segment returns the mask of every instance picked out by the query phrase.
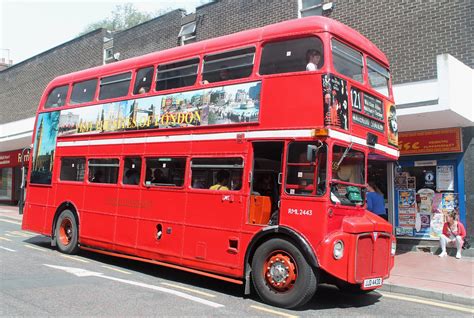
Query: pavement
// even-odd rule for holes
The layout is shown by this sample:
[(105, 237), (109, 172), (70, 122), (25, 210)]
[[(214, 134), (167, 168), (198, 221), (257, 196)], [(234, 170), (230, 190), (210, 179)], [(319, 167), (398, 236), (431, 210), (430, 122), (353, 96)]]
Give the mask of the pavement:
[[(412, 251), (400, 251), (395, 257), (395, 265), (391, 273), (391, 277), (384, 281), (383, 287), (379, 290), (420, 297), (447, 302), (460, 304), (474, 307), (474, 258), (470, 257), (464, 257), (458, 260), (454, 256), (453, 250), (451, 251), (450, 256), (442, 258), (432, 252)], [(12, 206), (0, 205), (0, 218), (4, 220), (12, 219), (21, 221), (22, 217), (18, 212), (18, 206)]]

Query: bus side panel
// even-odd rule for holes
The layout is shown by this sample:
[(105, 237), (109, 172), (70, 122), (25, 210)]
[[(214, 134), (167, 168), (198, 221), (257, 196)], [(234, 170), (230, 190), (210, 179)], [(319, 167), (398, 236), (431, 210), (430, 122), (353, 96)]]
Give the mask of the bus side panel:
[[(77, 211), (79, 219), (79, 228), (82, 224), (81, 215), (81, 209), (79, 209), (83, 206), (84, 192), (84, 186), (82, 182), (55, 182), (55, 191), (53, 203), (49, 209), (47, 214), (46, 221), (46, 229), (53, 229), (53, 222), (55, 214), (58, 208), (62, 203), (69, 202), (79, 211)], [(82, 235), (81, 231), (79, 231), (79, 235)]]
[(118, 190), (115, 184), (110, 185), (106, 184), (95, 184), (91, 183), (85, 186), (84, 198), (84, 202), (81, 219), (82, 219), (81, 231), (82, 242), (86, 245), (90, 244), (96, 247), (111, 248), (114, 237), (116, 212), (117, 208), (117, 198)]
[(137, 247), (139, 253), (146, 252), (151, 252), (150, 257), (157, 258), (161, 260), (173, 262), (179, 262), (181, 257), (183, 234), (184, 236), (183, 224), (186, 207), (186, 192), (182, 189), (167, 189), (163, 187), (152, 186), (141, 189), (142, 207), (140, 211), (138, 222)]
[(141, 200), (141, 192), (138, 186), (126, 186), (118, 189), (117, 217), (116, 218), (114, 242), (118, 251), (129, 253), (134, 253), (137, 241), (138, 218), (140, 209), (142, 207)]
[(27, 203), (26, 208), (24, 212), (22, 223), (22, 229), (31, 231), (39, 233), (50, 236), (52, 234), (49, 232), (45, 232), (45, 228), (46, 208), (51, 188), (52, 187), (38, 186), (32, 185), (30, 184), (27, 191), (28, 191)]

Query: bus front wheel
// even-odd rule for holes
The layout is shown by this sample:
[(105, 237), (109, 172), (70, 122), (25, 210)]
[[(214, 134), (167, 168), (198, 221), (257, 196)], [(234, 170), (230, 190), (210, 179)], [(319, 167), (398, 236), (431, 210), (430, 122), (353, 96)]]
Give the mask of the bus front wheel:
[(73, 254), (77, 253), (78, 249), (78, 232), (77, 221), (72, 211), (68, 210), (63, 210), (59, 216), (56, 222), (55, 233), (55, 240), (59, 251), (66, 254)]
[(315, 293), (317, 286), (317, 281), (315, 273), (298, 248), (290, 242), (279, 238), (270, 240), (265, 242), (256, 249), (252, 262), (252, 279), (255, 289), (262, 300), (267, 303), (276, 306), (286, 308), (293, 308), (301, 306), (308, 302)]

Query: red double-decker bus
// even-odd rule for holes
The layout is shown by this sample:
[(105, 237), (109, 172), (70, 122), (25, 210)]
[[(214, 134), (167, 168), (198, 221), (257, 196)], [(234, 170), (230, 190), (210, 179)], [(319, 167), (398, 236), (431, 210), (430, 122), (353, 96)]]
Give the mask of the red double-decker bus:
[(273, 305), (291, 308), (307, 303), (322, 282), (360, 291), (371, 290), (381, 286), (393, 266), (395, 244), (391, 224), (365, 209), (367, 159), (394, 160), (398, 158), (395, 110), (387, 58), (369, 40), (343, 24), (324, 17), (310, 17), (285, 22), (166, 50), (58, 77), (49, 84), (40, 101), (33, 138), (26, 202), (22, 228), (49, 236), (61, 252), (71, 254), (83, 249), (172, 267), (245, 285), (245, 292), (249, 294), (251, 282), (263, 301)]

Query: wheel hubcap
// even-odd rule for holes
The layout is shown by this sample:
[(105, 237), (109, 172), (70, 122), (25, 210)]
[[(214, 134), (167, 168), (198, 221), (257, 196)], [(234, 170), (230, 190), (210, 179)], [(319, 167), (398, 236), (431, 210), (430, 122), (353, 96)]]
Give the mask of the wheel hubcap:
[(59, 239), (62, 245), (66, 246), (71, 242), (73, 233), (71, 220), (67, 218), (66, 218), (64, 219), (63, 219), (60, 225), (59, 234)]
[(292, 288), (297, 278), (296, 264), (293, 258), (287, 253), (282, 251), (278, 251), (271, 254), (267, 259), (264, 265), (264, 271), (265, 279), (269, 286), (274, 289), (278, 291), (286, 291)]

